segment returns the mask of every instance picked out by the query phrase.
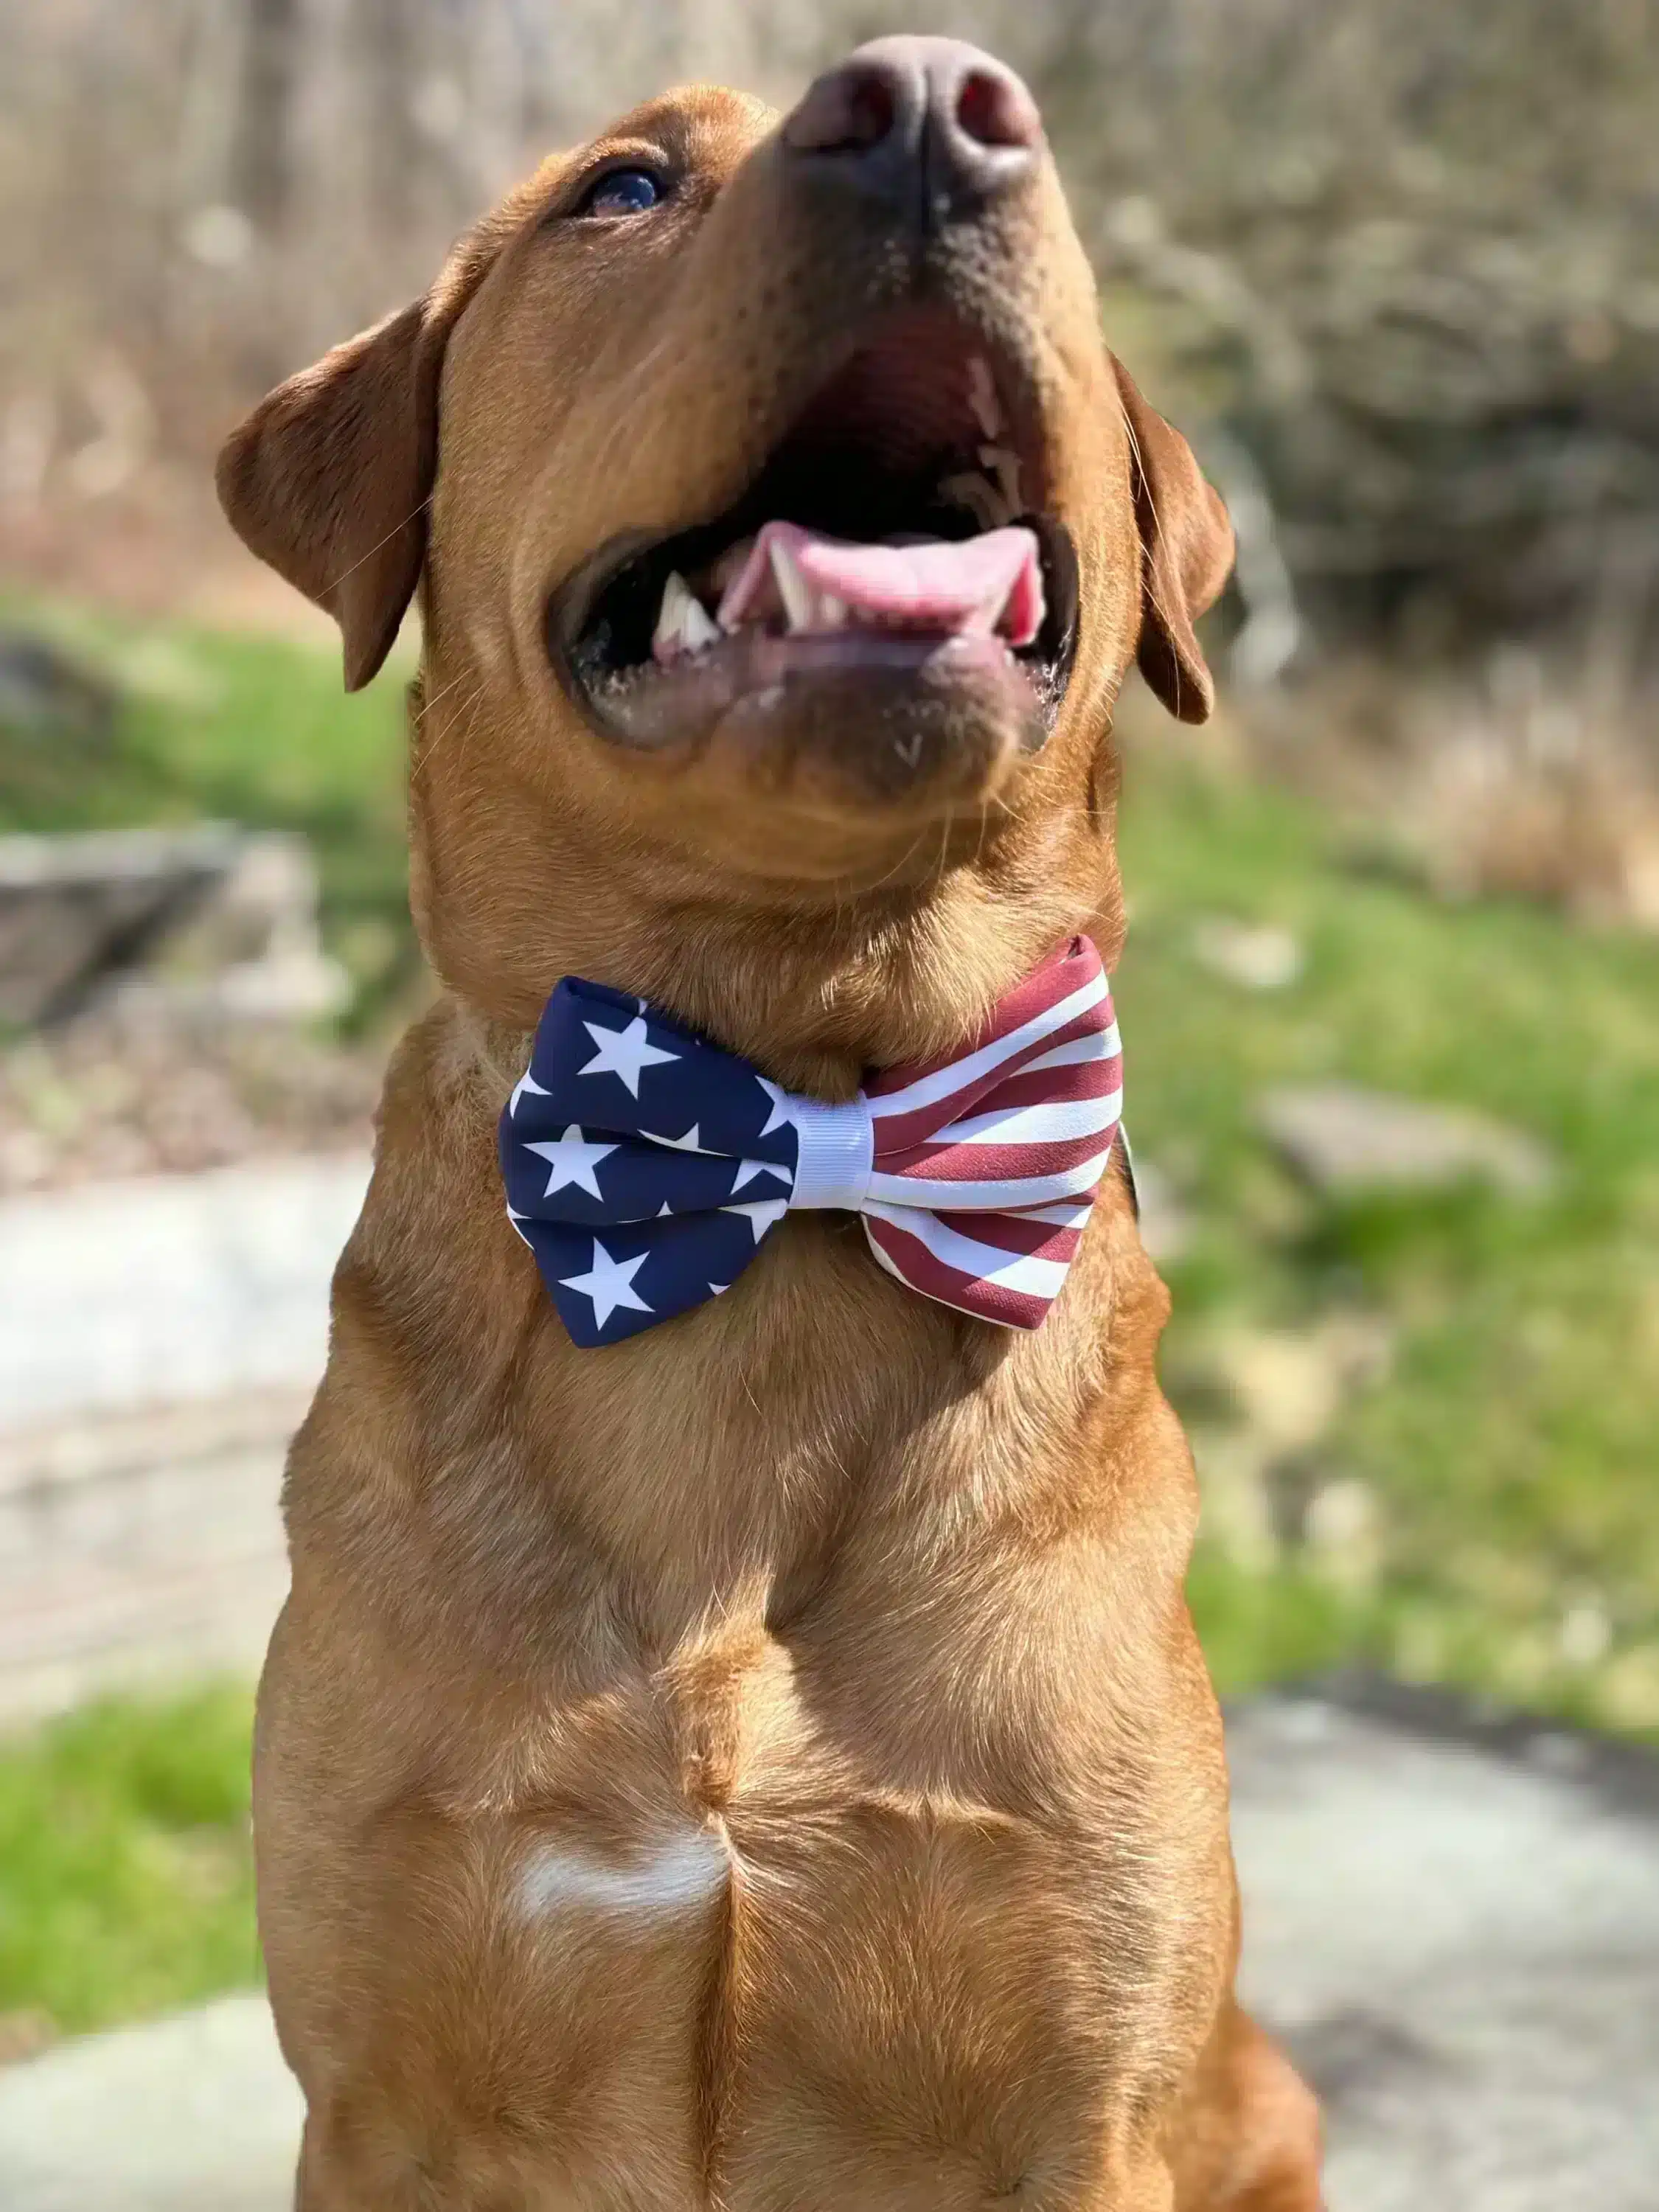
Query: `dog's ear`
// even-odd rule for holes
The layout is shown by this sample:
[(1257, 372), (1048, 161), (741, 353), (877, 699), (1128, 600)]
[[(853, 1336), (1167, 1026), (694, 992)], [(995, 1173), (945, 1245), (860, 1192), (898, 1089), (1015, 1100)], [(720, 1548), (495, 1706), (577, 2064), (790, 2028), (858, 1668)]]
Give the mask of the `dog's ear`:
[(1143, 559), (1143, 611), (1138, 662), (1147, 683), (1172, 714), (1187, 722), (1203, 722), (1214, 708), (1214, 684), (1193, 626), (1218, 596), (1232, 566), (1235, 537), (1222, 500), (1204, 478), (1186, 440), (1149, 405), (1122, 365), (1113, 361), (1130, 435), (1132, 483)]
[(355, 691), (374, 678), (391, 647), (420, 576), (427, 542), (426, 511), (437, 464), (439, 380), (449, 335), (495, 256), (477, 235), (461, 248), (427, 296), (344, 343), (270, 393), (233, 433), (220, 454), (216, 477), (221, 502), (234, 529), (255, 554), (337, 620), (343, 633), (346, 688)]

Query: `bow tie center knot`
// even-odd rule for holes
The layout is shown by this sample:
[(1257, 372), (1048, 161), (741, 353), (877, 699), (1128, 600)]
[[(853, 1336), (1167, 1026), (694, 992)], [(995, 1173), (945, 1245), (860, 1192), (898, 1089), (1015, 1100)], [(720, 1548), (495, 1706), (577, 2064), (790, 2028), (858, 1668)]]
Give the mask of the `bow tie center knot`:
[(868, 1101), (862, 1092), (849, 1102), (833, 1103), (793, 1093), (787, 1097), (787, 1109), (797, 1131), (799, 1148), (794, 1187), (788, 1202), (792, 1208), (861, 1210), (867, 1194), (874, 1162), (873, 1121)]

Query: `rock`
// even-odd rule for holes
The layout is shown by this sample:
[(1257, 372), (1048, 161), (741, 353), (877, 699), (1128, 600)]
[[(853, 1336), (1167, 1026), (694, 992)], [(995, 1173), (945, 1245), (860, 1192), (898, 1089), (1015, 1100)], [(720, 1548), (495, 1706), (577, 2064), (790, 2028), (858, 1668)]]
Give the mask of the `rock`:
[(140, 1014), (196, 1011), (256, 1018), (306, 1018), (339, 1010), (346, 997), (345, 977), (322, 952), (317, 930), (318, 889), (314, 864), (303, 840), (281, 832), (246, 833), (223, 824), (204, 823), (183, 830), (143, 830), (0, 838), (0, 1020), (24, 1027), (53, 1021), (125, 994)]
[(1370, 1190), (1407, 1194), (1447, 1189), (1466, 1181), (1483, 1181), (1510, 1195), (1528, 1199), (1546, 1193), (1554, 1178), (1552, 1160), (1537, 1141), (1473, 1109), (1435, 1104), (1345, 1084), (1280, 1088), (1267, 1094), (1259, 1105), (1259, 1123), (1280, 1155), (1309, 1184), (1326, 1196), (1349, 1196)]
[(1289, 930), (1272, 925), (1250, 926), (1221, 916), (1201, 921), (1194, 928), (1193, 944), (1195, 958), (1212, 972), (1246, 988), (1261, 993), (1286, 989), (1298, 980), (1305, 963), (1301, 943)]
[(106, 749), (112, 733), (118, 702), (117, 692), (101, 676), (46, 638), (0, 625), (0, 742), (9, 773), (26, 773), (20, 766), (20, 749), (33, 744), (61, 748), (65, 744), (99, 753)]

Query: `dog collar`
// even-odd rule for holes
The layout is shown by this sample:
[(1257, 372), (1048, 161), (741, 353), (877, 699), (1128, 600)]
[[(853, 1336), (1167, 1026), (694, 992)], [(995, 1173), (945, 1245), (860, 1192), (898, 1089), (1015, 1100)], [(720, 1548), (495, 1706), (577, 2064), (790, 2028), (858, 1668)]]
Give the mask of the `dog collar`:
[(499, 1148), (510, 1220), (531, 1250), (570, 1336), (581, 1347), (611, 1344), (723, 1293), (789, 1209), (838, 1209), (859, 1213), (876, 1261), (914, 1291), (983, 1321), (1029, 1330), (1040, 1325), (1064, 1283), (1109, 1158), (1122, 1107), (1121, 1045), (1107, 976), (1093, 942), (1074, 937), (1001, 1000), (975, 1041), (956, 1054), (873, 1075), (853, 1101), (834, 1103), (791, 1093), (642, 1000), (569, 976), (550, 995), (526, 1067), (500, 1119)]

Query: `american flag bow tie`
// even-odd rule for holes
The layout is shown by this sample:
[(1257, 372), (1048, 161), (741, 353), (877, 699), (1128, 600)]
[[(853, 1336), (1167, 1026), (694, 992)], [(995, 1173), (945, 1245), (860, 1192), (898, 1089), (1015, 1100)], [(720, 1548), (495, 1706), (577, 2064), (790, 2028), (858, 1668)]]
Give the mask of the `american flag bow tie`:
[(987, 1322), (1029, 1329), (1039, 1326), (1064, 1282), (1109, 1158), (1121, 1110), (1121, 1054), (1108, 981), (1096, 945), (1073, 938), (1003, 1000), (969, 1047), (937, 1060), (880, 1072), (851, 1103), (830, 1103), (789, 1092), (639, 1000), (568, 976), (554, 990), (537, 1031), (529, 1065), (500, 1118), (500, 1152), (510, 1219), (530, 1248), (572, 1340), (581, 1347), (611, 1344), (724, 1292), (790, 1208), (841, 1208), (860, 1213), (875, 1260), (915, 1291)]

